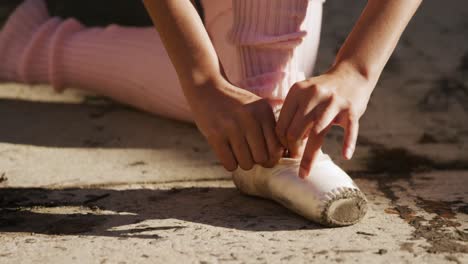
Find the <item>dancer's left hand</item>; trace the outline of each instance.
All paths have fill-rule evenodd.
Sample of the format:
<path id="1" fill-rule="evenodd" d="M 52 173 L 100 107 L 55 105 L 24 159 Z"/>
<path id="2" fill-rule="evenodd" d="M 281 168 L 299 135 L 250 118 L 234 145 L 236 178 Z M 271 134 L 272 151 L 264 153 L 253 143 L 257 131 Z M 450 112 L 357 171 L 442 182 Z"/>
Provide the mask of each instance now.
<path id="1" fill-rule="evenodd" d="M 302 157 L 299 175 L 302 179 L 308 175 L 315 160 L 318 156 L 326 133 L 332 125 L 342 126 L 345 130 L 342 155 L 347 159 L 351 159 L 356 145 L 360 118 L 366 110 L 370 95 L 375 83 L 367 79 L 352 67 L 342 67 L 333 69 L 322 75 L 299 82 L 293 85 L 288 94 L 283 105 L 276 128 L 276 132 L 281 142 L 289 151 L 291 157 L 295 158 Z M 308 138 L 305 148 L 302 154 L 301 143 Z"/>

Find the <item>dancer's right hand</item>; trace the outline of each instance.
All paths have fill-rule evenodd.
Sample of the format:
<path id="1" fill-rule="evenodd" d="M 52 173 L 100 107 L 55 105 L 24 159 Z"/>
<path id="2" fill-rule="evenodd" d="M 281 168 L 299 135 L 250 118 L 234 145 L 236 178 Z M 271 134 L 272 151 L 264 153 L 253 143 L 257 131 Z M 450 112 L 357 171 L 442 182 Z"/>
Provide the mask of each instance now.
<path id="1" fill-rule="evenodd" d="M 282 155 L 282 148 L 275 132 L 275 119 L 271 107 L 267 101 L 247 91 L 232 85 L 223 77 L 218 56 L 204 25 L 194 6 L 189 4 L 189 1 L 176 1 L 144 0 L 145 5 L 149 12 L 175 68 L 186 98 L 191 107 L 195 122 L 214 150 L 225 168 L 232 171 L 238 167 L 249 170 L 255 164 L 266 166 L 274 166 Z"/>
<path id="2" fill-rule="evenodd" d="M 257 96 L 249 91 L 234 86 L 225 80 L 209 82 L 198 88 L 195 93 L 186 96 L 192 109 L 195 121 L 200 131 L 206 138 L 224 167 L 231 172 L 238 167 L 247 170 L 251 169 L 255 163 L 266 167 L 272 167 L 278 162 L 283 153 L 283 148 L 278 139 L 275 132 L 275 118 L 271 107 L 267 100 Z"/>

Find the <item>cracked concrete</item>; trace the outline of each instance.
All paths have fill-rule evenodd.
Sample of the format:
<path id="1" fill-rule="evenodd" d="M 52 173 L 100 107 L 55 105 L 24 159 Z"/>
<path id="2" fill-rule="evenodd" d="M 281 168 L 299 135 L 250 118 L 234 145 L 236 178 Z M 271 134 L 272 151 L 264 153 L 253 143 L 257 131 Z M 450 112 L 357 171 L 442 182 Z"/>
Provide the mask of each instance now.
<path id="1" fill-rule="evenodd" d="M 309 262 L 326 263 L 468 263 L 468 139 L 468 80 L 467 76 L 468 40 L 468 10 L 463 0 L 449 1 L 426 0 L 405 34 L 380 81 L 361 124 L 359 144 L 354 160 L 347 162 L 339 157 L 342 132 L 335 128 L 327 138 L 325 149 L 354 179 L 370 200 L 370 211 L 362 222 L 351 227 L 329 229 L 313 224 L 270 201 L 244 196 L 237 191 L 194 126 L 148 115 L 98 97 L 70 89 L 63 94 L 55 94 L 50 87 L 0 84 L 0 263 L 148 263 L 161 262 L 216 263 L 220 262 L 247 263 Z M 321 72 L 326 69 L 364 2 L 330 1 L 326 2 L 324 24 L 318 67 Z"/>

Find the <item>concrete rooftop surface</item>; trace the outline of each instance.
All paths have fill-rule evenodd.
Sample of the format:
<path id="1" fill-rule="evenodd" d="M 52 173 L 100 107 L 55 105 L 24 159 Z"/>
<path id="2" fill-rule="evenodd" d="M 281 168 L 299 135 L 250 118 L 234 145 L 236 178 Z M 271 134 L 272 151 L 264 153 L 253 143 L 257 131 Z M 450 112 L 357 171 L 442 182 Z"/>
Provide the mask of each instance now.
<path id="1" fill-rule="evenodd" d="M 339 156 L 342 137 L 341 129 L 334 129 L 327 138 L 325 149 L 353 178 L 368 198 L 370 210 L 364 220 L 356 225 L 342 228 L 325 228 L 310 222 L 270 201 L 244 196 L 235 189 L 228 173 L 223 170 L 195 126 L 146 114 L 95 95 L 83 94 L 80 90 L 68 89 L 62 94 L 55 94 L 49 86 L 30 86 L 12 83 L 0 84 L 0 263 L 313 263 L 468 263 L 468 9 L 464 0 L 443 1 L 426 0 L 405 33 L 384 72 L 361 121 L 359 143 L 353 161 L 344 161 Z M 319 72 L 326 70 L 365 2 L 328 0 L 325 5 L 324 23 L 318 65 Z"/>

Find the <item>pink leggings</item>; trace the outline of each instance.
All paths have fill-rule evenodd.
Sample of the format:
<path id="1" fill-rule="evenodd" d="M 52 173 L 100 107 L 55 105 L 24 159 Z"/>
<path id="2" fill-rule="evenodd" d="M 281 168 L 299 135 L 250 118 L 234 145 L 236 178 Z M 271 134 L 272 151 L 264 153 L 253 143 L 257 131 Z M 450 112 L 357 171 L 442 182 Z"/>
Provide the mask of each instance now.
<path id="1" fill-rule="evenodd" d="M 0 36 L 0 80 L 30 83 L 49 83 L 59 91 L 67 87 L 74 87 L 101 94 L 152 113 L 181 120 L 192 121 L 191 113 L 183 95 L 176 73 L 166 52 L 157 32 L 154 28 L 138 28 L 113 25 L 103 28 L 86 28 L 74 19 L 63 20 L 49 17 L 43 0 L 26 0 L 9 19 Z M 263 97 L 274 99 L 284 99 L 290 86 L 312 74 L 318 47 L 321 23 L 322 0 L 204 0 L 205 24 L 227 76 L 230 82 L 242 88 L 247 89 Z"/>

